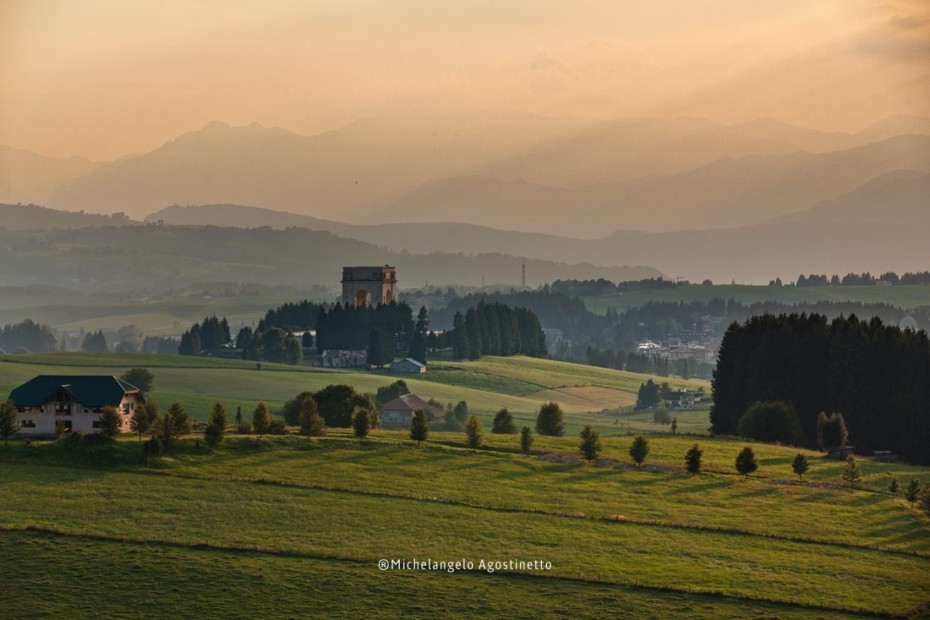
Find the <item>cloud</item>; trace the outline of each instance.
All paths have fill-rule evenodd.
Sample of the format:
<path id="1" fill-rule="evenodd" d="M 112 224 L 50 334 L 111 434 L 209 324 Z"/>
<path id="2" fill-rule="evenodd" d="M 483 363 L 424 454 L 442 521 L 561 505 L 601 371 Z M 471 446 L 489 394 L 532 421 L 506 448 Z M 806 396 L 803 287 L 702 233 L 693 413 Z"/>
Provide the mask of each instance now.
<path id="1" fill-rule="evenodd" d="M 885 6 L 887 11 L 893 13 L 890 17 L 886 13 L 883 19 L 867 30 L 860 34 L 856 42 L 856 50 L 863 54 L 880 57 L 900 62 L 925 62 L 930 60 L 930 4 L 923 2 L 897 2 Z"/>

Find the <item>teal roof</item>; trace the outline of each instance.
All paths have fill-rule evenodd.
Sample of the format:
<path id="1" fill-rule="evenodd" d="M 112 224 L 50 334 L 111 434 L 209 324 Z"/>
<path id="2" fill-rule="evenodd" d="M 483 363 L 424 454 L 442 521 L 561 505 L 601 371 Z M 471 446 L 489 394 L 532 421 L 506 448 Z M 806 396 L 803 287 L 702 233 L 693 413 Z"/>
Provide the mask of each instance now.
<path id="1" fill-rule="evenodd" d="M 40 375 L 14 389 L 8 398 L 18 407 L 37 407 L 53 399 L 59 390 L 64 390 L 71 394 L 72 398 L 86 407 L 96 408 L 106 406 L 117 406 L 127 392 L 137 391 L 141 392 L 138 388 L 113 376 L 86 375 L 80 376 L 54 375 Z"/>

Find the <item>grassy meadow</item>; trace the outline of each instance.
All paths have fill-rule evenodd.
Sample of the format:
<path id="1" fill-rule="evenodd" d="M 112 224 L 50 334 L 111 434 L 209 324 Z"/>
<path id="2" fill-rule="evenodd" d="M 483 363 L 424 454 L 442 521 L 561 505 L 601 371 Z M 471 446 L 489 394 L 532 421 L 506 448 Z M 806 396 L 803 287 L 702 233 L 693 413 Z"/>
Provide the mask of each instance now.
<path id="1" fill-rule="evenodd" d="M 761 469 L 748 479 L 734 473 L 731 461 L 743 443 L 703 437 L 706 473 L 694 477 L 683 472 L 683 452 L 696 438 L 656 436 L 645 468 L 629 466 L 629 437 L 606 438 L 603 459 L 596 464 L 576 462 L 577 437 L 539 439 L 532 455 L 517 454 L 515 436 L 492 436 L 478 453 L 463 447 L 461 434 L 435 434 L 419 449 L 402 432 L 376 431 L 363 445 L 337 429 L 322 439 L 230 437 L 211 453 L 193 438 L 149 468 L 139 467 L 140 443 L 128 437 L 111 446 L 81 446 L 66 442 L 15 443 L 0 449 L 0 478 L 5 500 L 0 508 L 0 558 L 21 570 L 5 571 L 14 592 L 36 592 L 35 600 L 19 596 L 8 617 L 79 615 L 98 597 L 115 617 L 137 608 L 152 615 L 287 616 L 433 614 L 437 608 L 459 615 L 482 616 L 498 613 L 527 617 L 858 617 L 904 615 L 930 601 L 930 531 L 926 517 L 883 489 L 891 474 L 930 482 L 930 469 L 866 461 L 863 481 L 855 491 L 840 486 L 839 464 L 812 454 L 809 480 L 798 484 L 790 469 L 791 448 L 755 445 Z M 551 570 L 379 571 L 378 559 L 472 560 L 538 560 L 551 562 Z M 38 597 L 40 587 L 67 593 L 73 577 L 90 568 L 94 578 L 80 582 L 82 597 Z M 144 592 L 108 593 L 124 571 Z M 361 580 L 367 587 L 341 589 Z"/>
<path id="2" fill-rule="evenodd" d="M 444 401 L 464 400 L 485 419 L 484 445 L 477 452 L 466 447 L 464 433 L 433 433 L 419 448 L 401 431 L 374 430 L 362 444 L 346 429 L 330 429 L 325 437 L 232 435 L 211 452 L 199 436 L 185 437 L 175 449 L 143 467 L 139 438 L 124 436 L 111 445 L 71 439 L 0 444 L 0 569 L 9 595 L 0 605 L 0 617 L 398 617 L 431 617 L 842 618 L 919 616 L 930 611 L 930 520 L 888 488 L 892 477 L 930 484 L 930 468 L 861 459 L 862 479 L 853 490 L 841 480 L 843 464 L 804 450 L 812 466 L 801 482 L 790 469 L 796 448 L 752 443 L 760 466 L 749 478 L 737 474 L 732 463 L 746 441 L 706 436 L 707 409 L 679 412 L 678 436 L 628 406 L 644 376 L 547 360 L 488 358 L 472 363 L 437 362 L 424 377 L 403 377 L 415 393 Z M 38 374 L 120 374 L 130 367 L 148 367 L 156 377 L 154 395 L 164 406 L 178 399 L 202 420 L 215 400 L 226 403 L 231 419 L 239 405 L 248 418 L 259 399 L 277 407 L 300 391 L 343 382 L 369 392 L 398 378 L 388 373 L 325 370 L 205 358 L 67 353 L 0 357 L 0 393 Z M 490 418 L 501 405 L 532 426 L 539 403 L 552 399 L 563 404 L 568 424 L 565 437 L 536 437 L 531 454 L 521 454 L 517 435 L 490 435 Z M 471 570 L 379 570 L 381 559 L 472 562 Z M 603 452 L 595 464 L 580 460 L 577 432 L 587 422 L 602 430 Z M 648 433 L 651 450 L 643 468 L 630 464 L 631 431 Z M 702 475 L 684 473 L 684 453 L 696 442 L 704 449 Z M 548 562 L 487 571 L 480 561 Z"/>
<path id="3" fill-rule="evenodd" d="M 632 411 L 638 387 L 648 376 L 562 362 L 524 358 L 485 358 L 476 362 L 435 362 L 426 375 L 404 375 L 381 371 L 372 372 L 301 367 L 263 363 L 260 371 L 254 362 L 196 357 L 119 354 L 54 353 L 50 354 L 0 355 L 0 395 L 5 396 L 14 387 L 39 374 L 120 374 L 133 367 L 147 367 L 155 376 L 154 390 L 150 394 L 164 407 L 175 401 L 182 402 L 196 419 L 206 420 L 213 403 L 222 401 L 234 415 L 238 407 L 250 414 L 260 400 L 277 409 L 301 391 L 317 390 L 329 384 L 348 383 L 363 392 L 372 392 L 402 377 L 412 391 L 426 400 L 434 398 L 444 403 L 465 400 L 471 411 L 480 415 L 488 425 L 499 408 L 507 407 L 519 423 L 534 424 L 539 405 L 550 400 L 557 401 L 568 414 L 568 432 L 578 432 L 583 424 L 592 424 L 607 434 L 631 431 L 655 431 L 669 428 L 652 424 L 652 413 Z M 705 432 L 708 425 L 706 408 L 677 413 L 681 432 Z M 706 382 L 670 379 L 673 385 L 710 388 Z"/>

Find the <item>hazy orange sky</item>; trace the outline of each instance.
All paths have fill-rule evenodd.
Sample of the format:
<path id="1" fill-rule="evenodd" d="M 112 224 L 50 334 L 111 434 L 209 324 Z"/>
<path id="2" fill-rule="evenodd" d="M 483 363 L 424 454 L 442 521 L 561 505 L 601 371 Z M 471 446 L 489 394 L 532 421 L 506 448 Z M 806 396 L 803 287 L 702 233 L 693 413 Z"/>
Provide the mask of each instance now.
<path id="1" fill-rule="evenodd" d="M 401 111 L 444 113 L 472 112 L 489 108 L 537 114 L 601 118 L 699 116 L 727 123 L 768 117 L 827 130 L 855 130 L 891 114 L 930 115 L 930 3 L 926 0 L 677 0 L 572 2 L 565 0 L 349 0 L 333 1 L 261 0 L 256 2 L 135 0 L 0 0 L 0 143 L 55 156 L 81 155 L 102 160 L 150 150 L 180 134 L 219 119 L 232 124 L 261 123 L 307 134 L 328 130 L 362 117 Z"/>

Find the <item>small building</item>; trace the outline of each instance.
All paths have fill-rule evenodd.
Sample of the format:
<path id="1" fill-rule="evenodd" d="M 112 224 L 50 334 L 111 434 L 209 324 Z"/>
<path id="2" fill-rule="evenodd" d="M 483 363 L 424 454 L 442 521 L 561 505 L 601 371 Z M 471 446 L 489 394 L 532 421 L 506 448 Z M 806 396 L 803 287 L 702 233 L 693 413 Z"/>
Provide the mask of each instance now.
<path id="1" fill-rule="evenodd" d="M 388 402 L 382 407 L 381 418 L 382 427 L 386 429 L 404 429 L 409 428 L 414 411 L 422 409 L 426 411 L 431 424 L 445 424 L 445 412 L 442 407 L 431 405 L 413 393 L 403 395 Z"/>
<path id="2" fill-rule="evenodd" d="M 704 394 L 702 389 L 692 390 L 682 389 L 670 392 L 665 399 L 665 406 L 671 409 L 690 409 L 701 403 Z"/>
<path id="3" fill-rule="evenodd" d="M 854 446 L 842 446 L 844 447 L 829 449 L 827 457 L 831 459 L 842 460 L 846 460 L 849 456 L 853 454 Z"/>
<path id="4" fill-rule="evenodd" d="M 363 349 L 358 350 L 324 350 L 320 357 L 322 368 L 368 368 L 367 351 Z"/>
<path id="5" fill-rule="evenodd" d="M 391 372 L 404 373 L 422 374 L 427 372 L 427 366 L 424 364 L 412 358 L 406 358 L 392 364 L 390 368 Z"/>
<path id="6" fill-rule="evenodd" d="M 873 451 L 873 460 L 881 462 L 889 462 L 893 463 L 896 462 L 896 454 L 891 451 Z"/>
<path id="7" fill-rule="evenodd" d="M 105 406 L 115 407 L 121 416 L 121 432 L 128 432 L 131 416 L 136 407 L 146 401 L 141 389 L 113 376 L 80 376 L 40 375 L 14 389 L 11 393 L 9 399 L 17 409 L 17 419 L 20 427 L 17 436 L 52 437 L 56 435 L 56 426 L 59 422 L 64 433 L 78 432 L 89 433 L 98 432 L 100 427 L 100 414 Z"/>

